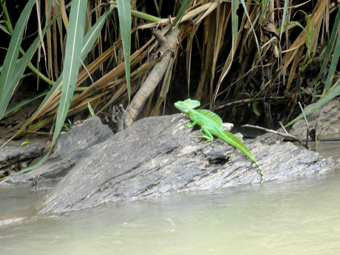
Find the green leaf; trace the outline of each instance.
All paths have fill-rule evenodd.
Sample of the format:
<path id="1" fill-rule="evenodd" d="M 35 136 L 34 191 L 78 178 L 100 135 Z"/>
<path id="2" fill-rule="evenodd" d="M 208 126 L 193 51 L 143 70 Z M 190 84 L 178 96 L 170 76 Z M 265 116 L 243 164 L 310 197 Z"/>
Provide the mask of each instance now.
<path id="1" fill-rule="evenodd" d="M 17 111 L 22 107 L 29 104 L 37 99 L 41 98 L 42 97 L 47 95 L 48 93 L 48 91 L 41 93 L 33 98 L 24 100 L 19 103 L 13 107 L 7 109 L 4 115 L 4 117 L 6 117 Z"/>
<path id="2" fill-rule="evenodd" d="M 62 77 L 62 89 L 60 101 L 59 103 L 55 129 L 52 142 L 52 148 L 55 143 L 60 133 L 67 115 L 69 108 L 73 95 L 78 75 L 79 68 L 81 64 L 81 54 L 83 42 L 84 37 L 85 17 L 87 5 L 87 1 L 83 0 L 72 0 L 69 21 L 69 27 L 68 27 L 64 61 Z"/>
<path id="3" fill-rule="evenodd" d="M 91 115 L 92 116 L 96 116 L 94 111 L 89 101 L 88 103 L 88 108 Z"/>
<path id="4" fill-rule="evenodd" d="M 238 31 L 238 20 L 237 11 L 239 7 L 239 0 L 232 0 L 231 6 L 232 6 L 232 41 L 232 54 L 234 55 L 236 51 L 236 46 Z"/>
<path id="5" fill-rule="evenodd" d="M 140 12 L 135 10 L 131 10 L 131 15 L 137 18 L 143 19 L 147 21 L 153 22 L 157 22 L 161 20 L 161 18 L 157 17 L 154 16 L 146 13 Z"/>
<path id="6" fill-rule="evenodd" d="M 130 1 L 124 0 L 117 0 L 118 13 L 120 29 L 121 33 L 123 48 L 124 59 L 126 80 L 128 96 L 128 97 L 130 101 L 131 96 L 130 79 L 130 63 L 131 41 L 131 10 Z"/>
<path id="7" fill-rule="evenodd" d="M 340 78 L 327 93 L 327 94 L 316 103 L 310 108 L 307 110 L 303 112 L 305 112 L 305 116 L 307 116 L 311 114 L 317 110 L 319 108 L 327 103 L 335 97 L 340 94 Z M 303 118 L 303 114 L 300 114 L 300 115 L 286 125 L 286 127 L 287 127 L 293 124 L 299 120 Z"/>
<path id="8" fill-rule="evenodd" d="M 44 161 L 45 163 L 45 161 L 51 153 L 51 151 L 50 151 L 45 155 L 44 156 L 44 157 L 39 160 L 36 164 L 27 168 L 21 170 L 13 174 L 14 175 L 16 175 L 24 173 L 32 170 L 40 166 L 40 164 L 41 166 Z M 5 179 L 9 177 L 11 176 L 6 177 Z"/>
<path id="9" fill-rule="evenodd" d="M 184 0 L 181 6 L 176 15 L 176 17 L 174 21 L 171 25 L 169 29 L 170 32 L 174 26 L 175 27 L 180 21 L 184 15 L 189 6 L 190 2 L 190 0 Z"/>
<path id="10" fill-rule="evenodd" d="M 254 35 L 255 41 L 256 43 L 259 56 L 261 56 L 261 48 L 256 34 L 255 29 L 251 20 L 248 12 L 247 9 L 246 5 L 245 0 L 241 0 L 241 3 L 243 7 L 248 20 L 251 27 L 251 29 Z"/>
<path id="11" fill-rule="evenodd" d="M 87 33 L 85 37 L 84 38 L 84 44 L 81 53 L 81 60 L 84 61 L 84 60 L 88 54 L 97 38 L 102 28 L 105 23 L 107 16 L 113 11 L 114 7 L 111 7 L 110 9 L 103 14 L 91 28 Z M 36 117 L 36 115 L 40 113 L 40 111 L 56 92 L 59 88 L 62 82 L 62 74 L 61 74 L 48 93 L 42 102 L 39 107 L 35 112 L 25 123 L 18 132 L 17 134 L 19 134 L 25 130 L 27 126 L 31 123 L 32 119 Z"/>
<path id="12" fill-rule="evenodd" d="M 157 22 L 161 20 L 161 18 L 155 16 L 142 12 L 134 10 L 131 10 L 131 15 L 134 17 L 142 19 L 148 21 L 153 22 Z M 113 7 L 117 8 L 117 5 L 115 4 L 111 4 L 111 7 Z"/>
<path id="13" fill-rule="evenodd" d="M 22 142 L 20 146 L 22 147 L 28 145 L 32 143 L 28 141 L 23 141 L 25 142 Z"/>
<path id="14" fill-rule="evenodd" d="M 100 32 L 102 28 L 105 23 L 107 17 L 114 9 L 114 7 L 111 7 L 109 10 L 104 13 L 90 29 L 87 33 L 84 38 L 84 42 L 83 47 L 81 53 L 81 60 L 83 61 L 86 57 L 92 48 L 94 44 L 97 39 Z"/>
<path id="15" fill-rule="evenodd" d="M 18 82 L 14 82 L 12 79 L 16 72 L 16 61 L 19 54 L 20 46 L 23 38 L 23 34 L 30 15 L 34 4 L 35 4 L 35 0 L 30 0 L 26 5 L 21 14 L 17 22 L 11 38 L 7 53 L 2 67 L 2 72 L 0 78 L 0 119 L 1 119 L 7 107 L 14 90 Z"/>
<path id="16" fill-rule="evenodd" d="M 340 28 L 339 24 L 340 20 L 340 8 L 338 8 L 338 11 L 334 22 L 332 31 L 330 39 L 326 49 L 326 52 L 324 58 L 323 63 L 320 70 L 319 74 L 316 80 L 316 82 L 319 81 L 323 73 L 325 68 L 328 63 L 329 59 L 330 58 L 334 43 L 335 43 L 335 37 L 337 33 L 340 33 Z M 316 87 L 317 87 L 316 83 L 315 86 Z"/>
<path id="17" fill-rule="evenodd" d="M 288 23 L 293 24 L 294 24 L 299 27 L 304 31 L 305 31 L 304 25 L 303 27 L 299 22 L 295 21 L 292 21 Z"/>
<path id="18" fill-rule="evenodd" d="M 111 7 L 110 9 L 103 14 L 91 28 L 87 33 L 85 37 L 84 38 L 84 44 L 81 51 L 81 60 L 83 61 L 88 54 L 97 38 L 102 28 L 105 23 L 107 16 L 113 11 L 114 7 Z M 18 133 L 23 132 L 24 129 L 30 124 L 32 119 L 37 115 L 44 106 L 51 98 L 56 92 L 59 88 L 62 82 L 63 75 L 62 73 L 46 96 L 36 112 L 27 120 L 23 126 L 18 132 Z M 47 154 L 38 162 L 34 165 L 20 171 L 15 174 L 17 174 L 24 173 L 34 169 L 40 166 L 48 157 L 52 152 L 53 151 L 49 150 Z M 51 145 L 51 149 L 54 147 L 52 146 Z"/>
<path id="19" fill-rule="evenodd" d="M 282 20 L 281 22 L 282 22 L 280 31 L 280 35 L 279 37 L 281 42 L 281 40 L 285 24 L 287 13 L 289 2 L 289 0 L 285 0 L 284 5 Z"/>
<path id="20" fill-rule="evenodd" d="M 9 31 L 8 31 L 6 27 L 0 24 L 0 29 L 4 32 L 9 35 L 11 35 Z"/>
<path id="21" fill-rule="evenodd" d="M 252 102 L 252 105 L 254 113 L 259 117 L 260 115 L 261 117 L 261 112 L 258 106 L 259 102 L 255 101 L 257 102 L 253 101 L 255 102 Z"/>
<path id="22" fill-rule="evenodd" d="M 324 93 L 327 93 L 331 86 L 333 81 L 334 75 L 336 71 L 339 60 L 340 52 L 340 33 L 338 33 L 338 35 L 335 47 L 334 48 L 334 52 L 329 70 L 328 76 L 327 77 L 326 84 L 324 89 Z"/>

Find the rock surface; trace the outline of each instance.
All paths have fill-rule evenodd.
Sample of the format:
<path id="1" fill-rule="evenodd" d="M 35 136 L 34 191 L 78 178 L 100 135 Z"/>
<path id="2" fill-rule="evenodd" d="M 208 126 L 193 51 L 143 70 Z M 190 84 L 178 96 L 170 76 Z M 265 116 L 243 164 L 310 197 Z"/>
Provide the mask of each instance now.
<path id="1" fill-rule="evenodd" d="M 53 191 L 39 204 L 40 213 L 62 213 L 74 211 L 100 205 L 107 202 L 140 199 L 183 192 L 218 189 L 238 185 L 257 184 L 261 181 L 255 165 L 242 153 L 218 139 L 213 142 L 205 142 L 199 138 L 194 138 L 199 135 L 199 131 L 193 131 L 183 126 L 183 122 L 188 119 L 183 115 L 178 114 L 169 116 L 146 118 L 138 121 L 127 129 L 113 136 L 108 131 L 104 137 L 101 133 L 106 129 L 97 118 L 93 118 L 80 125 L 75 127 L 63 137 L 64 141 L 60 141 L 61 147 L 49 161 L 40 168 L 30 173 L 31 177 L 40 172 L 40 177 L 49 178 L 54 176 L 52 172 L 62 169 L 69 172 L 57 185 Z M 330 171 L 334 165 L 333 161 L 325 159 L 319 153 L 299 148 L 290 142 L 281 143 L 278 137 L 268 134 L 253 140 L 245 142 L 262 167 L 265 177 L 265 182 L 280 179 L 287 179 Z M 96 139 L 99 134 L 101 138 Z"/>
<path id="2" fill-rule="evenodd" d="M 58 178 L 65 176 L 72 167 L 85 155 L 87 150 L 92 146 L 96 144 L 101 143 L 107 139 L 112 139 L 113 133 L 108 126 L 102 124 L 99 118 L 91 118 L 91 119 L 83 123 L 71 127 L 71 129 L 66 133 L 60 136 L 56 146 L 56 150 L 41 167 L 27 173 L 13 176 L 7 181 L 14 183 L 31 181 L 37 179 L 48 180 Z"/>
<path id="3" fill-rule="evenodd" d="M 308 123 L 310 129 L 315 129 L 319 137 L 325 136 L 340 137 L 340 98 L 336 98 L 321 107 L 317 110 L 311 115 L 307 116 Z M 301 138 L 305 138 L 306 134 L 306 130 L 307 128 L 306 123 L 304 119 L 303 119 L 296 122 L 292 127 L 290 133 L 297 136 Z M 316 104 L 311 104 L 304 110 L 306 111 Z"/>
<path id="4" fill-rule="evenodd" d="M 42 155 L 45 148 L 45 142 L 36 142 L 28 143 L 27 145 L 21 146 L 21 142 L 16 141 L 12 141 L 4 147 L 0 147 L 0 178 L 7 176 L 10 173 L 15 172 L 22 169 L 27 167 L 32 161 Z M 0 146 L 6 141 L 0 139 Z"/>

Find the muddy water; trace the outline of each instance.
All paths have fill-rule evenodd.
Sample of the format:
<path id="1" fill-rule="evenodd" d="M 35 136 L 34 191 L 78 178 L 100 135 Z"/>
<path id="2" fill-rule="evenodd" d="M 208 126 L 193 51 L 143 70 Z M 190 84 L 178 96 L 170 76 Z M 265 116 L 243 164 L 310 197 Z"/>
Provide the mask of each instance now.
<path id="1" fill-rule="evenodd" d="M 31 209 L 30 205 L 39 198 L 36 192 L 29 192 L 31 187 L 13 190 L 0 189 L 0 254 L 8 255 L 15 254 L 101 254 L 214 254 L 275 255 L 286 254 L 340 254 L 340 169 L 326 175 L 311 177 L 288 182 L 272 182 L 259 185 L 220 190 L 207 193 L 183 194 L 146 201 L 113 204 L 63 216 L 46 218 L 30 216 Z M 340 155 L 339 144 L 328 144 L 321 148 L 322 153 L 329 155 Z"/>

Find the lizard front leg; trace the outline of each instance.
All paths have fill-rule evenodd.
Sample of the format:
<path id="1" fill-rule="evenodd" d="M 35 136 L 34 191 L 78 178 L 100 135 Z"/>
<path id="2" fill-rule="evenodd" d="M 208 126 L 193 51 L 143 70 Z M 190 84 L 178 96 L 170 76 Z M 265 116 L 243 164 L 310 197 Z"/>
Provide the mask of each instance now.
<path id="1" fill-rule="evenodd" d="M 197 121 L 195 121 L 191 123 L 190 122 L 189 120 L 187 123 L 184 123 L 185 126 L 189 128 L 190 128 L 194 127 L 197 123 Z"/>

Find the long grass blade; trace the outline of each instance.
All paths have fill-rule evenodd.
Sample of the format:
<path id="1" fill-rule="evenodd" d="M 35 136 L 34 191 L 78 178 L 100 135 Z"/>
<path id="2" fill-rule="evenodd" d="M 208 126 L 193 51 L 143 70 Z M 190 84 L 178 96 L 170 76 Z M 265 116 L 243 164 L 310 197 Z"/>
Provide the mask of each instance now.
<path id="1" fill-rule="evenodd" d="M 232 48 L 228 55 L 227 59 L 225 62 L 220 76 L 215 90 L 214 92 L 214 96 L 213 101 L 215 102 L 216 99 L 222 82 L 228 73 L 231 67 L 237 47 L 239 43 L 238 42 L 239 38 L 238 37 L 239 33 L 238 29 L 239 25 L 237 13 L 237 11 L 239 7 L 239 0 L 232 0 L 231 7 L 232 30 Z"/>
<path id="2" fill-rule="evenodd" d="M 169 29 L 170 32 L 174 26 L 175 27 L 177 25 L 184 15 L 188 8 L 190 3 L 190 0 L 184 0 L 180 8 L 177 13 L 176 17 L 174 21 L 171 25 Z"/>
<path id="3" fill-rule="evenodd" d="M 340 25 L 339 27 L 340 19 L 340 8 L 338 8 L 338 11 L 336 17 L 334 21 L 333 27 L 330 39 L 328 44 L 326 50 L 322 66 L 321 67 L 320 71 L 316 80 L 316 81 L 320 80 L 321 77 L 327 64 L 328 64 L 329 58 L 330 58 L 334 43 L 335 37 L 337 33 L 340 33 Z"/>
<path id="4" fill-rule="evenodd" d="M 78 46 L 83 44 L 85 21 L 85 16 L 87 5 L 87 1 L 83 0 L 73 0 L 71 6 L 68 31 L 66 43 L 65 58 L 63 67 L 62 82 L 62 90 L 60 102 L 59 104 L 56 122 L 52 143 L 54 145 L 59 135 L 64 124 L 73 95 L 78 75 L 78 71 L 81 63 L 81 53 L 82 47 Z"/>
<path id="5" fill-rule="evenodd" d="M 5 26 L 1 25 L 2 22 L 0 22 L 0 31 L 1 30 L 6 33 L 6 34 L 11 35 L 7 28 Z"/>
<path id="6" fill-rule="evenodd" d="M 94 111 L 89 101 L 88 103 L 88 108 L 91 115 L 92 116 L 96 116 Z"/>
<path id="7" fill-rule="evenodd" d="M 232 54 L 233 56 L 236 50 L 236 46 L 238 31 L 238 20 L 237 11 L 239 7 L 239 0 L 232 0 L 231 7 L 232 5 L 232 11 L 231 15 L 232 19 Z"/>
<path id="8" fill-rule="evenodd" d="M 340 50 L 340 33 L 339 33 L 332 60 L 327 78 L 324 90 L 324 94 L 328 92 L 332 85 L 334 76 L 335 73 L 339 62 Z"/>
<path id="9" fill-rule="evenodd" d="M 117 0 L 118 13 L 120 29 L 121 33 L 123 48 L 124 59 L 125 67 L 126 82 L 128 94 L 129 102 L 131 97 L 130 78 L 130 64 L 131 42 L 131 10 L 130 1 L 122 0 Z"/>
<path id="10" fill-rule="evenodd" d="M 289 0 L 285 0 L 284 5 L 283 14 L 281 24 L 280 32 L 280 36 L 279 37 L 281 42 L 281 40 L 284 29 L 286 19 L 289 2 Z"/>
<path id="11" fill-rule="evenodd" d="M 131 15 L 134 17 L 148 21 L 153 22 L 157 22 L 161 21 L 161 18 L 148 14 L 147 13 L 134 10 L 131 10 Z M 117 5 L 115 4 L 111 4 L 112 7 L 116 7 L 117 9 Z"/>
<path id="12" fill-rule="evenodd" d="M 137 18 L 138 18 L 148 21 L 153 22 L 157 22 L 161 20 L 159 17 L 156 17 L 152 15 L 142 12 L 137 11 L 135 10 L 131 10 L 131 15 Z"/>
<path id="13" fill-rule="evenodd" d="M 327 77 L 326 84 L 324 89 L 324 93 L 327 93 L 330 88 L 331 88 L 334 76 L 335 73 L 339 62 L 340 52 L 340 34 L 338 30 L 338 35 L 334 49 L 334 51 L 331 63 L 329 70 L 328 76 Z M 334 41 L 330 41 L 329 44 L 332 44 L 333 42 Z"/>
<path id="14" fill-rule="evenodd" d="M 261 48 L 256 34 L 255 29 L 253 25 L 252 21 L 249 15 L 246 4 L 244 0 L 241 0 L 241 3 L 243 7 L 248 20 L 251 27 L 251 29 L 254 35 L 255 41 L 256 43 L 259 56 L 260 58 L 261 54 Z"/>
<path id="15" fill-rule="evenodd" d="M 84 45 L 82 49 L 81 55 L 81 59 L 83 62 L 86 56 L 87 56 L 93 45 L 105 22 L 108 15 L 112 12 L 114 8 L 112 6 L 110 9 L 103 14 L 91 28 L 87 33 L 84 38 Z M 60 88 L 62 81 L 62 74 L 61 74 L 48 93 L 42 102 L 39 107 L 35 112 L 24 124 L 17 133 L 17 134 L 12 137 L 11 139 L 12 139 L 23 132 L 30 123 L 35 120 L 38 115 L 42 115 L 40 114 L 47 108 L 51 101 L 57 94 Z"/>
<path id="16" fill-rule="evenodd" d="M 40 98 L 47 95 L 48 91 L 45 91 L 36 96 L 32 98 L 21 101 L 20 103 L 6 110 L 4 114 L 4 117 L 6 117 L 14 113 L 20 109 L 21 108 Z"/>
<path id="17" fill-rule="evenodd" d="M 0 119 L 1 119 L 7 107 L 10 100 L 12 94 L 17 84 L 17 83 L 12 82 L 12 78 L 15 73 L 16 61 L 19 54 L 20 46 L 23 38 L 23 34 L 30 15 L 34 4 L 35 4 L 35 0 L 30 0 L 26 5 L 21 14 L 18 20 L 12 35 L 6 56 L 3 64 L 2 71 L 0 78 Z"/>
<path id="18" fill-rule="evenodd" d="M 12 79 L 10 85 L 11 87 L 15 87 L 21 78 L 23 73 L 28 65 L 33 55 L 36 51 L 38 46 L 46 32 L 56 20 L 56 18 L 54 18 L 42 31 L 37 37 L 26 52 L 23 57 L 18 60 L 15 66 L 15 72 L 12 77 Z M 7 91 L 8 95 L 9 95 L 14 92 L 12 91 Z"/>
<path id="19" fill-rule="evenodd" d="M 337 80 L 337 81 L 327 93 L 327 94 L 323 97 L 309 109 L 304 111 L 306 117 L 307 116 L 311 114 L 317 110 L 319 108 L 327 103 L 335 97 L 339 95 L 340 93 L 340 79 Z M 303 118 L 303 114 L 300 114 L 300 115 L 286 125 L 286 127 L 287 127 L 293 124 L 297 121 Z"/>

